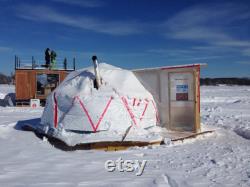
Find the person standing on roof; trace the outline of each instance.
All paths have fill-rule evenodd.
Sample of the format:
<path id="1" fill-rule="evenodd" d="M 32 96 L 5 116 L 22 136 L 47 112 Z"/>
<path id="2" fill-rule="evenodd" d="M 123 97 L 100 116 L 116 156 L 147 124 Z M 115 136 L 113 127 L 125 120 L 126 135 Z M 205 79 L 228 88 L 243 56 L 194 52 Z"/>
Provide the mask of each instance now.
<path id="1" fill-rule="evenodd" d="M 45 51 L 45 63 L 46 61 L 45 67 L 48 68 L 50 67 L 51 57 L 51 53 L 49 48 L 48 47 Z"/>
<path id="2" fill-rule="evenodd" d="M 54 69 L 56 68 L 56 57 L 57 55 L 55 51 L 53 49 L 51 52 L 51 68 Z"/>

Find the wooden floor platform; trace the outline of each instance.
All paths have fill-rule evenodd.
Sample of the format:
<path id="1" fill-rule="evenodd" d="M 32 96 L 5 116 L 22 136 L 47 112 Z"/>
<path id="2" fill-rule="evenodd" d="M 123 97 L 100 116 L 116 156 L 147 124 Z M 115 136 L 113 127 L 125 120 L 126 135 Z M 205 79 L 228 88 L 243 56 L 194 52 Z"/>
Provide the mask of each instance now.
<path id="1" fill-rule="evenodd" d="M 206 131 L 198 132 L 199 133 L 191 132 L 183 132 L 173 131 L 169 131 L 162 133 L 162 135 L 164 138 L 168 138 L 172 141 L 174 142 L 175 141 L 182 141 L 186 139 L 195 138 L 198 136 L 206 134 L 209 134 L 214 132 L 214 130 L 204 130 Z"/>
<path id="2" fill-rule="evenodd" d="M 157 140 L 148 142 L 136 141 L 115 141 L 95 142 L 78 144 L 74 146 L 70 146 L 61 140 L 53 137 L 50 137 L 45 134 L 41 134 L 37 133 L 35 129 L 31 126 L 29 125 L 25 125 L 21 128 L 26 131 L 32 131 L 38 136 L 36 137 L 42 138 L 46 137 L 50 143 L 52 145 L 57 148 L 65 151 L 86 150 L 92 150 L 90 149 L 109 151 L 114 151 L 125 150 L 131 147 L 141 147 L 153 145 L 157 146 L 158 145 L 164 145 L 164 138 L 168 138 L 173 142 L 179 141 L 183 141 L 187 139 L 194 138 L 201 135 L 212 133 L 214 132 L 214 130 L 210 130 L 199 132 L 200 133 L 186 132 L 167 131 L 163 133 L 162 134 L 162 140 Z"/>

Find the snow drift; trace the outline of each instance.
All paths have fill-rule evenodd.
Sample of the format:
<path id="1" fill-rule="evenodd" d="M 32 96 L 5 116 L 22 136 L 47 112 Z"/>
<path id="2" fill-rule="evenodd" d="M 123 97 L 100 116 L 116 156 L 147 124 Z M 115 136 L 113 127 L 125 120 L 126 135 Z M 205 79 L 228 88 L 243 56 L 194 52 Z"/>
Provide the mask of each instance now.
<path id="1" fill-rule="evenodd" d="M 15 88 L 11 85 L 3 84 L 1 85 L 0 98 L 0 107 L 14 106 L 15 104 Z"/>
<path id="2" fill-rule="evenodd" d="M 48 96 L 45 108 L 41 119 L 42 129 L 45 133 L 63 140 L 68 144 L 73 145 L 78 143 L 82 143 L 100 141 L 114 141 L 121 140 L 126 132 L 130 131 L 125 139 L 136 140 L 144 140 L 159 139 L 159 136 L 154 133 L 157 128 L 157 111 L 153 97 L 143 86 L 131 71 L 125 70 L 106 64 L 100 64 L 100 72 L 102 80 L 102 86 L 97 90 L 94 86 L 95 75 L 93 67 L 91 67 L 70 73 L 64 81 Z"/>

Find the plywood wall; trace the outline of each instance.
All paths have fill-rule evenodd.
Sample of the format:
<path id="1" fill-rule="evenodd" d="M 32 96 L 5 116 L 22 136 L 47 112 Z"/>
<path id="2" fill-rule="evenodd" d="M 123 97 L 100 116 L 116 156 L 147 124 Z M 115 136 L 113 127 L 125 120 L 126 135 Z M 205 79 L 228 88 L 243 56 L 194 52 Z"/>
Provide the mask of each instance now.
<path id="1" fill-rule="evenodd" d="M 200 132 L 200 115 L 199 110 L 200 106 L 199 86 L 199 67 L 194 67 L 163 69 L 142 70 L 134 71 L 134 73 L 147 90 L 154 96 L 160 116 L 161 126 L 165 127 L 171 130 L 187 131 Z M 173 104 L 171 106 L 170 90 L 171 92 L 170 86 L 171 87 L 169 75 L 172 73 L 181 73 L 179 74 L 189 73 L 190 77 L 191 75 L 193 84 L 189 88 L 192 93 L 193 94 L 189 94 L 189 101 L 185 107 L 179 107 L 175 108 Z M 178 121 L 182 121 L 183 128 L 172 128 L 178 125 L 173 126 L 174 123 L 178 123 Z M 189 127 L 185 128 L 185 121 L 192 123 Z M 176 102 L 176 106 L 181 105 L 181 102 Z M 172 113 L 171 110 L 176 112 Z M 173 115 L 171 120 L 171 114 Z M 179 115 L 183 113 L 185 115 Z M 181 117 L 183 119 L 177 119 Z"/>
<path id="2" fill-rule="evenodd" d="M 42 70 L 26 70 L 18 69 L 20 70 L 16 70 L 15 74 L 16 88 L 16 100 L 22 100 L 37 99 L 35 98 L 42 99 L 46 99 L 46 96 L 36 96 L 36 75 L 39 74 L 59 74 L 59 79 L 61 83 L 66 77 L 68 73 L 67 71 L 59 70 L 50 70 L 46 69 Z"/>

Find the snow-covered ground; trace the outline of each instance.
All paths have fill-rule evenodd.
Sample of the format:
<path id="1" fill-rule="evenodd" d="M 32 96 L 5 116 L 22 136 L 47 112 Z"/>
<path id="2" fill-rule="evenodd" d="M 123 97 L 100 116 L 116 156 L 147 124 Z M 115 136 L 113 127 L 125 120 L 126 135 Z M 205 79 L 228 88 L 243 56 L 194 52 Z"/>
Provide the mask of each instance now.
<path id="1" fill-rule="evenodd" d="M 238 86 L 209 86 L 205 86 L 201 88 L 201 116 L 203 127 L 216 129 L 216 133 L 206 136 L 176 144 L 165 145 L 158 147 L 132 148 L 126 151 L 110 152 L 99 151 L 95 150 L 66 152 L 52 146 L 46 139 L 42 140 L 37 137 L 34 133 L 20 130 L 18 126 L 22 123 L 35 123 L 39 121 L 42 114 L 43 108 L 37 109 L 10 107 L 0 107 L 0 186 L 94 186 L 207 186 L 250 186 L 250 87 Z M 116 170 L 113 172 L 106 171 L 104 165 L 107 160 L 116 160 L 121 157 L 124 160 L 148 160 L 145 169 L 141 176 L 136 176 L 134 172 L 120 172 Z M 13 87 L 0 85 L 0 96 L 14 91 Z"/>
<path id="2" fill-rule="evenodd" d="M 0 106 L 14 106 L 15 100 L 15 87 L 11 86 L 13 85 L 9 85 L 5 84 L 7 85 L 0 85 Z"/>
<path id="3" fill-rule="evenodd" d="M 0 85 L 0 99 L 4 99 L 6 95 L 10 93 L 14 93 L 15 91 L 15 87 L 13 85 L 9 85 L 5 84 L 7 85 L 3 84 L 5 85 Z"/>

